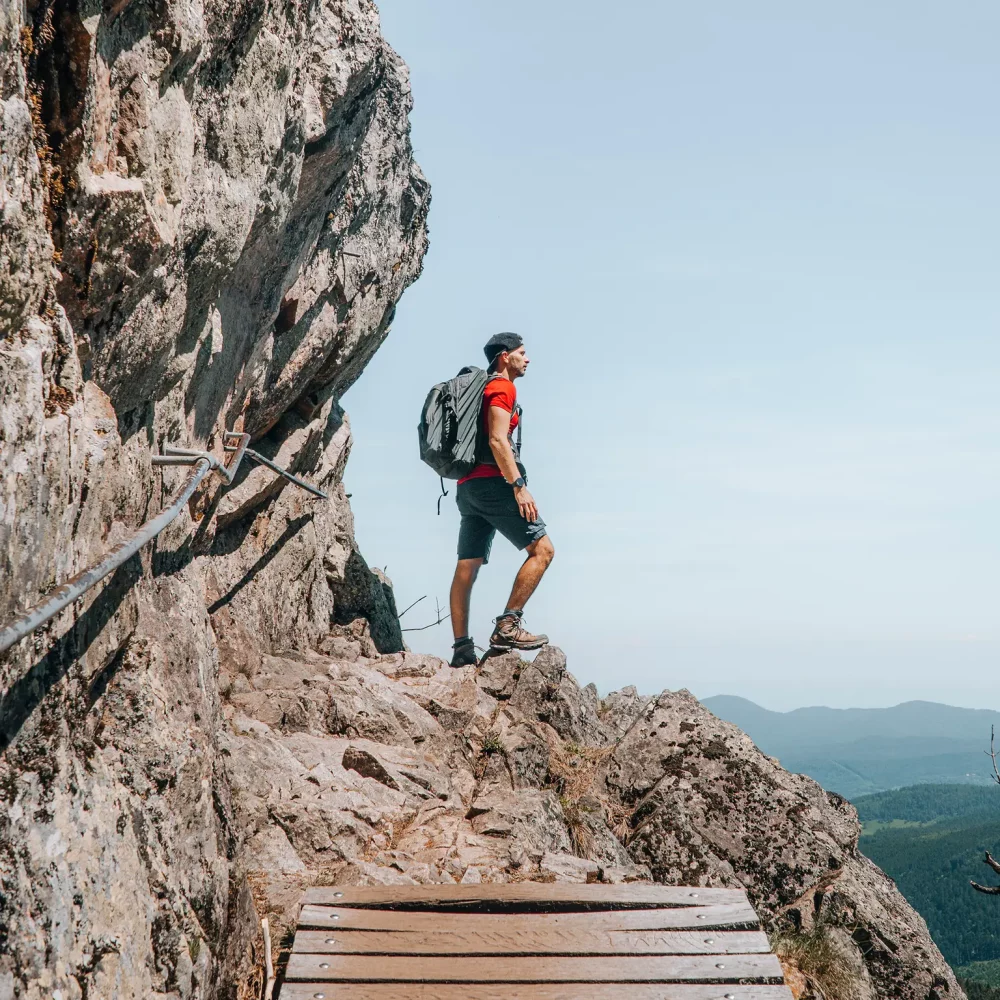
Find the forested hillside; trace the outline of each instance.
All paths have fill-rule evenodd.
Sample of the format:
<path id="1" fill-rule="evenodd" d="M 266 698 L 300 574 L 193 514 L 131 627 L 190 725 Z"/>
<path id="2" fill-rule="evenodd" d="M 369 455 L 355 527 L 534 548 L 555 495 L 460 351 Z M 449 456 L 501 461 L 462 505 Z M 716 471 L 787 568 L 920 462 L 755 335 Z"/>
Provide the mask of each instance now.
<path id="1" fill-rule="evenodd" d="M 1000 1000 L 1000 961 L 985 961 L 955 968 L 956 975 L 960 978 L 965 986 L 969 1000 Z"/>
<path id="2" fill-rule="evenodd" d="M 925 919 L 935 941 L 954 968 L 968 967 L 970 963 L 990 963 L 960 970 L 968 979 L 991 986 L 1000 985 L 1000 899 L 972 891 L 968 881 L 990 882 L 992 873 L 981 863 L 986 850 L 1000 855 L 1000 788 L 953 785 L 920 785 L 858 798 L 854 803 L 864 826 L 859 848 L 894 879 L 905 896 Z M 984 992 L 977 987 L 976 1000 L 1000 1000 L 1000 992 Z"/>
<path id="3" fill-rule="evenodd" d="M 860 797 L 853 801 L 866 832 L 874 832 L 871 826 L 875 823 L 898 821 L 925 824 L 941 819 L 952 819 L 984 813 L 1000 815 L 1000 790 L 993 786 L 936 785 L 928 783 Z"/>
<path id="4" fill-rule="evenodd" d="M 1000 988 L 986 984 L 988 983 L 977 980 L 964 979 L 959 975 L 959 980 L 966 992 L 968 1000 L 1000 1000 Z"/>

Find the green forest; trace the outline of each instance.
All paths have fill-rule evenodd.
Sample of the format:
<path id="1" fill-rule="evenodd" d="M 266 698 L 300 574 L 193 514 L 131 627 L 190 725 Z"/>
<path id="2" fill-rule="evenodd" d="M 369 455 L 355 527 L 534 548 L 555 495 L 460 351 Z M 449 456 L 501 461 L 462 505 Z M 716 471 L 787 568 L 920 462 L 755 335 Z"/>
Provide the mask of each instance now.
<path id="1" fill-rule="evenodd" d="M 1000 961 L 975 962 L 965 966 L 955 966 L 954 970 L 957 976 L 965 983 L 976 983 L 976 989 L 971 991 L 967 989 L 970 1000 L 977 1000 L 981 997 L 985 1000 L 1000 1000 Z"/>
<path id="2" fill-rule="evenodd" d="M 958 975 L 968 983 L 972 1000 L 1000 1000 L 1000 898 L 976 893 L 968 884 L 972 879 L 989 885 L 1000 881 L 983 863 L 984 851 L 1000 857 L 1000 788 L 959 785 L 919 785 L 857 798 L 854 802 L 863 825 L 860 849 L 893 878 L 906 898 L 925 919 L 933 938 Z"/>
<path id="3" fill-rule="evenodd" d="M 948 784 L 924 784 L 863 796 L 852 801 L 866 830 L 873 822 L 888 822 L 894 820 L 921 823 L 928 823 L 940 819 L 951 819 L 978 814 L 994 815 L 1000 820 L 1000 787 Z"/>
<path id="4" fill-rule="evenodd" d="M 994 987 L 978 980 L 964 978 L 959 974 L 958 978 L 966 993 L 968 1000 L 1000 1000 L 1000 988 Z M 958 974 L 962 970 L 955 970 Z"/>

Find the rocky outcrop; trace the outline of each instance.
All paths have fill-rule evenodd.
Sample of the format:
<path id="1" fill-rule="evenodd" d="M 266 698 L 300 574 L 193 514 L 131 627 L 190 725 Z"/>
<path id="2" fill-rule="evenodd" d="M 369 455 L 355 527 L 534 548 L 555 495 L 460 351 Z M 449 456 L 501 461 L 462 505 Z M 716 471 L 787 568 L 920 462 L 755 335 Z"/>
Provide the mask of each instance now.
<path id="1" fill-rule="evenodd" d="M 221 997 L 232 993 L 230 942 L 243 939 L 249 909 L 235 873 L 240 842 L 226 773 L 220 691 L 237 690 L 277 652 L 352 643 L 372 654 L 403 648 L 388 582 L 369 571 L 355 545 L 351 511 L 340 482 L 350 449 L 350 428 L 338 401 L 388 334 L 396 302 L 419 273 L 427 243 L 428 186 L 412 158 L 408 132 L 410 97 L 406 67 L 381 37 L 371 0 L 180 2 L 20 0 L 0 9 L 0 620 L 5 621 L 100 556 L 158 510 L 177 488 L 185 472 L 152 469 L 149 455 L 169 444 L 223 453 L 223 430 L 247 431 L 257 450 L 325 488 L 331 500 L 319 501 L 247 462 L 230 490 L 213 476 L 157 542 L 45 628 L 0 658 L 0 997 Z"/>
<path id="2" fill-rule="evenodd" d="M 371 3 L 116 4 L 94 7 L 61 0 L 36 0 L 29 25 L 20 25 L 17 5 L 4 15 L 3 248 L 0 259 L 7 340 L 2 408 L 6 453 L 17 458 L 16 475 L 6 477 L 0 526 L 5 575 L 0 609 L 5 615 L 92 559 L 116 531 L 143 519 L 179 481 L 180 473 L 153 474 L 148 455 L 168 443 L 221 450 L 224 429 L 248 430 L 263 451 L 335 490 L 351 447 L 349 428 L 337 402 L 387 335 L 398 297 L 419 272 L 426 243 L 427 185 L 411 158 L 407 122 L 409 91 L 405 67 L 382 40 Z M 287 596 L 276 622 L 272 588 L 246 585 L 232 604 L 243 625 L 279 644 L 317 638 L 333 613 L 335 594 L 356 562 L 349 510 L 342 496 L 330 507 L 305 504 L 265 470 L 254 470 L 225 498 L 216 484 L 203 492 L 160 562 L 214 553 L 214 586 L 224 596 L 280 541 L 296 544 L 296 593 Z M 381 590 L 352 583 L 357 613 L 377 613 Z M 247 528 L 266 505 L 269 530 L 248 545 Z M 375 628 L 383 648 L 399 644 L 398 634 Z M 184 546 L 197 520 L 197 541 Z"/>
<path id="3" fill-rule="evenodd" d="M 548 646 L 529 664 L 511 654 L 488 660 L 482 669 L 453 670 L 437 659 L 406 653 L 373 658 L 308 656 L 270 660 L 225 698 L 224 753 L 237 829 L 247 838 L 239 854 L 275 927 L 293 926 L 303 884 L 500 882 L 516 880 L 610 882 L 653 879 L 668 884 L 744 887 L 764 921 L 796 996 L 829 1000 L 953 1000 L 964 996 L 920 919 L 886 876 L 857 851 L 859 827 L 854 808 L 804 776 L 787 774 L 735 727 L 714 717 L 685 690 L 642 699 L 629 689 L 603 699 L 575 683 L 559 650 Z"/>
<path id="4" fill-rule="evenodd" d="M 0 997 L 169 1000 L 260 996 L 262 944 L 257 919 L 269 915 L 277 952 L 304 886 L 335 882 L 658 881 L 745 886 L 771 933 L 798 995 L 837 1000 L 954 1000 L 963 996 L 918 918 L 884 875 L 857 853 L 857 820 L 848 804 L 781 768 L 683 691 L 645 698 L 630 687 L 604 698 L 574 681 L 559 650 L 547 647 L 530 663 L 495 657 L 474 672 L 404 651 L 390 584 L 359 553 L 341 480 L 352 439 L 339 399 L 386 337 L 397 300 L 422 267 L 429 193 L 409 149 L 407 70 L 381 37 L 372 0 L 161 0 L 26 0 L 0 9 L 0 617 L 3 621 L 97 558 L 162 506 L 183 474 L 152 469 L 149 454 L 171 444 L 222 452 L 225 429 L 249 432 L 258 451 L 325 488 L 323 502 L 248 464 L 230 489 L 213 476 L 158 541 L 42 630 L 0 658 Z"/>

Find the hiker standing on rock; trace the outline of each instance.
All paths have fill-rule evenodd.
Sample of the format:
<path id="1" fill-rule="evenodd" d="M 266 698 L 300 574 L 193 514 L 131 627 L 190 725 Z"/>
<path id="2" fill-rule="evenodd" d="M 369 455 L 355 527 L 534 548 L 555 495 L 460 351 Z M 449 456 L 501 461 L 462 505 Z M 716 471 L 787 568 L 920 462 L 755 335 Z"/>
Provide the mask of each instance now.
<path id="1" fill-rule="evenodd" d="M 455 637 L 452 667 L 476 664 L 478 659 L 472 637 L 468 634 L 471 592 L 481 566 L 487 562 L 497 530 L 528 556 L 517 574 L 505 611 L 495 621 L 496 626 L 489 643 L 492 649 L 536 650 L 548 642 L 547 636 L 530 634 L 522 625 L 522 610 L 554 557 L 554 549 L 525 480 L 525 472 L 513 434 L 521 420 L 514 382 L 526 373 L 529 363 L 520 334 L 507 332 L 494 335 L 485 346 L 489 377 L 483 392 L 481 414 L 482 437 L 475 467 L 457 483 L 457 505 L 461 514 L 457 565 L 450 593 L 450 608 Z"/>

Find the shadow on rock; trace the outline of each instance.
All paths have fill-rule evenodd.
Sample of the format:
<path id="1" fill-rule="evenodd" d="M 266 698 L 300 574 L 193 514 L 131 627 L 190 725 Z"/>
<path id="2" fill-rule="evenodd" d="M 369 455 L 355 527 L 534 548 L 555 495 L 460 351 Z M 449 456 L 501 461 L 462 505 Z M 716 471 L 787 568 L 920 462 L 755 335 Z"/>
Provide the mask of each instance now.
<path id="1" fill-rule="evenodd" d="M 303 514 L 289 522 L 282 534 L 250 568 L 244 576 L 225 594 L 208 607 L 208 612 L 211 616 L 228 604 L 265 569 L 278 554 L 286 543 L 292 539 L 298 532 L 311 518 L 311 514 Z M 232 532 L 228 542 L 233 543 L 232 550 L 238 549 L 242 539 L 237 539 L 236 534 Z M 242 531 L 239 535 L 246 535 Z"/>
<path id="2" fill-rule="evenodd" d="M 86 611 L 81 614 L 71 629 L 58 639 L 45 655 L 30 668 L 22 677 L 12 684 L 0 699 L 0 750 L 5 750 L 14 742 L 24 725 L 55 684 L 64 678 L 74 663 L 87 652 L 104 628 L 117 612 L 126 596 L 141 576 L 141 561 L 135 556 L 117 570 L 107 585 Z M 100 679 L 105 687 L 109 679 L 106 675 L 109 666 L 101 670 Z M 131 633 L 130 629 L 122 638 L 119 649 Z M 110 667 L 119 661 L 112 656 Z"/>

